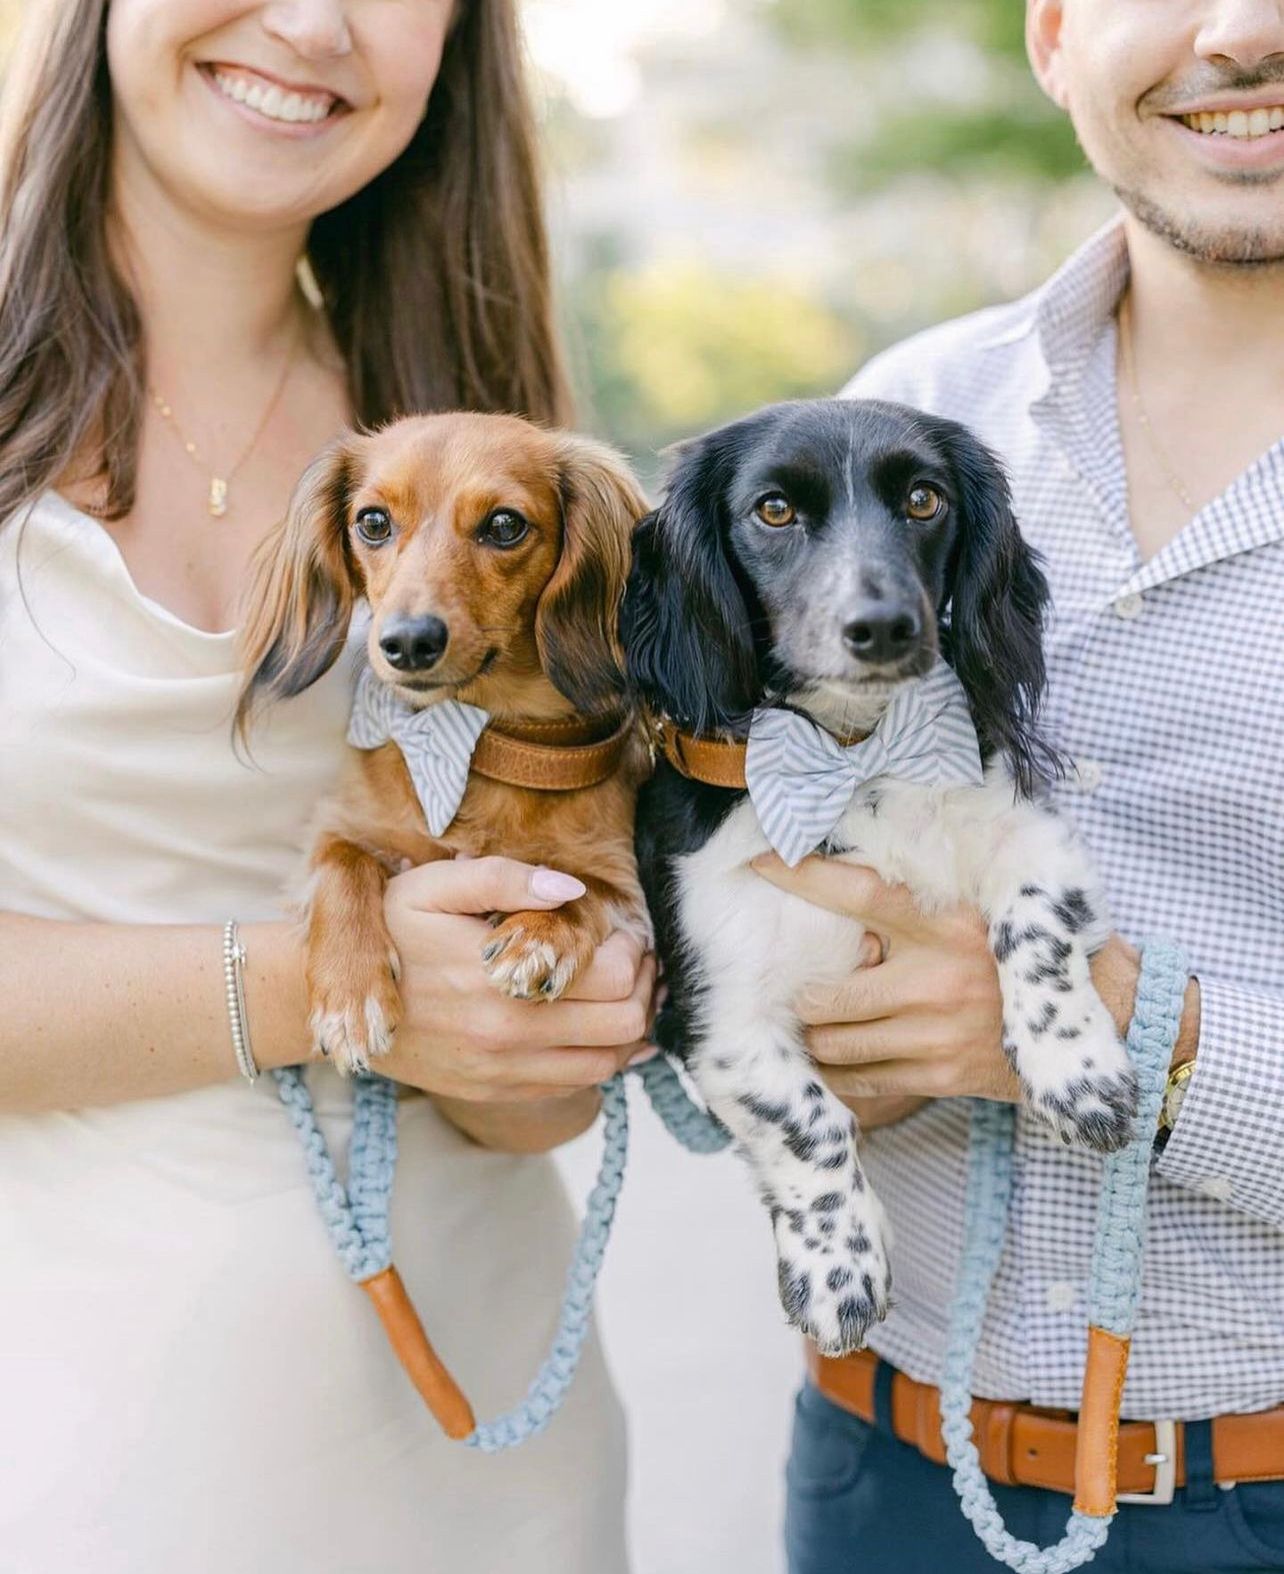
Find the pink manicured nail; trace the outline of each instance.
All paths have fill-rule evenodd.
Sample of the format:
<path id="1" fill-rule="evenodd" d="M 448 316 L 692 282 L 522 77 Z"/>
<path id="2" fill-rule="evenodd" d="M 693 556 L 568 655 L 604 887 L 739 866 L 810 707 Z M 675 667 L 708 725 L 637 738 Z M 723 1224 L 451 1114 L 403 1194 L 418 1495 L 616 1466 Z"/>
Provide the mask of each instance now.
<path id="1" fill-rule="evenodd" d="M 532 874 L 530 884 L 531 893 L 540 899 L 554 901 L 565 901 L 583 896 L 586 892 L 586 887 L 582 881 L 565 873 L 545 868 L 538 868 Z"/>
<path id="2" fill-rule="evenodd" d="M 628 1068 L 636 1067 L 656 1058 L 660 1051 L 657 1046 L 648 1046 L 629 1059 L 626 1064 Z"/>

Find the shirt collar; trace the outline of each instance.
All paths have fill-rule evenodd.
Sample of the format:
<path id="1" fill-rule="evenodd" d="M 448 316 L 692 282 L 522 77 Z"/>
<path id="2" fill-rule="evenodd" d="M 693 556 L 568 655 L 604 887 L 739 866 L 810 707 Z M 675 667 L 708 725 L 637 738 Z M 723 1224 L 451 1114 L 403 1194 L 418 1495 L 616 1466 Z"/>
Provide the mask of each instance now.
<path id="1" fill-rule="evenodd" d="M 1053 387 L 1080 373 L 1116 309 L 1129 277 L 1129 259 L 1122 216 L 1117 216 L 1082 245 L 1045 284 L 1036 297 L 1035 326 Z"/>
<path id="2" fill-rule="evenodd" d="M 1126 578 L 1112 591 L 1112 597 L 1145 589 L 1272 541 L 1284 539 L 1284 438 L 1254 462 L 1218 497 L 1209 502 L 1158 555 L 1142 564 L 1128 520 L 1127 483 L 1116 409 L 1114 315 L 1131 271 L 1121 215 L 1099 230 L 1069 258 L 1036 296 L 1033 320 L 1047 379 L 1029 407 L 1036 424 L 1059 447 L 1111 525 L 1131 564 Z"/>
<path id="3" fill-rule="evenodd" d="M 1097 232 L 1067 260 L 1037 295 L 1033 322 L 1047 378 L 1031 406 L 1032 417 L 1047 437 L 1059 447 L 1130 555 L 1135 556 L 1135 546 L 1128 523 L 1126 477 L 1110 378 L 1111 398 L 1089 385 L 1094 355 L 1102 352 L 1103 336 L 1113 344 L 1113 315 L 1130 273 L 1126 240 L 1121 216 Z"/>

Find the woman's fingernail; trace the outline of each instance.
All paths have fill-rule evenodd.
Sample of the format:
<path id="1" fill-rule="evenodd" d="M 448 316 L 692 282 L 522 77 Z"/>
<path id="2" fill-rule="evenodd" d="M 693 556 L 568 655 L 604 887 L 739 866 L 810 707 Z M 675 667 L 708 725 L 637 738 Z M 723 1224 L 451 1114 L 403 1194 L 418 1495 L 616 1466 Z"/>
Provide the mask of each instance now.
<path id="1" fill-rule="evenodd" d="M 537 868 L 531 876 L 530 887 L 532 894 L 541 899 L 553 901 L 565 901 L 583 896 L 587 889 L 584 883 L 573 876 L 548 868 Z"/>
<path id="2" fill-rule="evenodd" d="M 627 1068 L 633 1068 L 653 1060 L 661 1052 L 657 1046 L 652 1045 L 643 1049 L 629 1059 L 626 1064 Z"/>

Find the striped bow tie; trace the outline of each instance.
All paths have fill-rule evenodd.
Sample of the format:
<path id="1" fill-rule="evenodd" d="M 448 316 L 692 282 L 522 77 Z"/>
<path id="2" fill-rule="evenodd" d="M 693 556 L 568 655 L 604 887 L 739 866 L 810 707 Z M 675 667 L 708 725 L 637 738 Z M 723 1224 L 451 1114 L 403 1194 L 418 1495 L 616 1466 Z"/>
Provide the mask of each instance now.
<path id="1" fill-rule="evenodd" d="M 349 744 L 361 749 L 374 749 L 391 740 L 400 748 L 431 833 L 440 837 L 454 819 L 466 789 L 471 759 L 478 738 L 489 722 L 486 710 L 449 699 L 419 710 L 407 705 L 366 666 L 358 683 L 347 736 Z"/>
<path id="2" fill-rule="evenodd" d="M 980 785 L 983 775 L 978 742 L 962 685 L 947 664 L 940 660 L 924 678 L 899 687 L 870 737 L 846 747 L 806 715 L 788 709 L 766 708 L 754 712 L 744 766 L 749 793 L 765 836 L 786 863 L 793 867 L 830 835 L 861 786 L 883 775 L 923 785 Z"/>

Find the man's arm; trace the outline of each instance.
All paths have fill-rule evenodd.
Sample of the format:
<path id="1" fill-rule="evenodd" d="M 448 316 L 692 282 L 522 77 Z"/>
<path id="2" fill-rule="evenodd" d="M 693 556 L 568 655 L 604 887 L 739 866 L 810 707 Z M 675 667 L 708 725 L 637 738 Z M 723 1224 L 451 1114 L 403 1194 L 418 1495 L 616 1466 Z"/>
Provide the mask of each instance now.
<path id="1" fill-rule="evenodd" d="M 1158 1164 L 1158 1172 L 1177 1185 L 1211 1197 L 1284 1231 L 1284 992 L 1253 990 L 1201 975 L 1198 1036 L 1194 1051 L 1194 1068 L 1175 1125 Z"/>
<path id="2" fill-rule="evenodd" d="M 765 855 L 753 867 L 773 884 L 860 922 L 865 928 L 889 938 L 887 960 L 863 967 L 838 987 L 807 994 L 797 1003 L 811 1050 L 830 1085 L 864 1117 L 860 1100 L 872 1100 L 869 1124 L 887 1124 L 913 1112 L 922 1098 L 971 1096 L 1017 1100 L 1021 1093 L 1001 1048 L 1002 1001 L 985 923 L 974 909 L 963 907 L 923 915 L 904 886 L 886 885 L 869 869 L 825 859 L 807 858 L 794 870 Z M 1284 995 L 1255 992 L 1205 978 L 1189 983 L 1172 1066 L 1193 1059 L 1195 1067 L 1183 1106 L 1158 1168 L 1167 1179 L 1284 1229 Z M 1131 1020 L 1140 955 L 1123 937 L 1114 934 L 1092 960 L 1093 982 L 1122 1034 Z"/>

